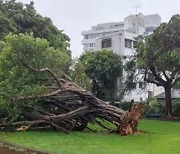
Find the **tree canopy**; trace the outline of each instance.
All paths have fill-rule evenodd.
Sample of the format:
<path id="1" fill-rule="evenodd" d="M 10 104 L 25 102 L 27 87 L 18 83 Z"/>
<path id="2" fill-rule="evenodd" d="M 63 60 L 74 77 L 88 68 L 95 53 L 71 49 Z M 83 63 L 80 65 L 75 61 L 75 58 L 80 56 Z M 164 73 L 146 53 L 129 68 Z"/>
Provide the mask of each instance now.
<path id="1" fill-rule="evenodd" d="M 150 83 L 156 84 L 158 86 L 163 86 L 165 90 L 166 100 L 166 115 L 171 115 L 172 113 L 171 100 L 171 88 L 173 88 L 177 83 L 180 79 L 180 15 L 174 15 L 170 20 L 168 23 L 163 23 L 157 28 L 155 30 L 150 36 L 144 37 L 140 37 L 137 39 L 138 43 L 137 44 L 137 48 L 135 57 L 137 64 L 137 66 L 141 73 L 144 77 L 144 80 Z"/>
<path id="2" fill-rule="evenodd" d="M 111 99 L 111 100 L 116 98 L 117 92 L 117 82 L 119 77 L 119 80 L 122 76 L 123 65 L 122 64 L 121 57 L 111 51 L 105 50 L 101 50 L 103 51 L 88 52 L 84 53 L 80 58 L 80 59 L 85 66 L 85 71 L 89 77 L 91 80 L 92 78 L 92 92 L 98 97 L 102 99 L 108 100 Z"/>
<path id="3" fill-rule="evenodd" d="M 43 94 L 47 92 L 53 91 L 52 81 L 55 80 L 46 72 L 38 72 L 32 69 L 40 70 L 42 68 L 48 68 L 55 72 L 59 77 L 68 71 L 71 60 L 70 56 L 66 52 L 59 49 L 55 49 L 51 47 L 47 40 L 38 38 L 35 38 L 31 35 L 25 34 L 27 35 L 21 34 L 17 35 L 9 34 L 5 39 L 5 41 L 1 51 L 0 58 L 0 85 L 1 109 L 6 106 L 6 108 L 12 103 L 12 99 L 21 96 L 35 95 L 39 94 Z"/>
<path id="4" fill-rule="evenodd" d="M 30 1 L 30 4 L 24 4 L 15 0 L 6 1 L 0 0 L 0 39 L 2 39 L 10 32 L 15 33 L 13 34 L 25 33 L 29 33 L 33 32 L 34 37 L 44 38 L 48 40 L 50 42 L 50 46 L 52 46 L 55 48 L 61 48 L 61 50 L 64 50 L 69 52 L 70 55 L 69 46 L 69 41 L 70 41 L 69 37 L 60 30 L 55 26 L 53 24 L 50 18 L 44 17 L 37 13 L 34 7 L 34 3 Z"/>
<path id="5" fill-rule="evenodd" d="M 83 63 L 79 60 L 77 60 L 79 61 L 75 60 L 71 70 L 70 72 L 70 76 L 72 80 L 73 81 L 78 84 L 85 89 L 91 91 L 92 87 L 91 79 L 88 77 L 85 71 L 85 67 Z"/>

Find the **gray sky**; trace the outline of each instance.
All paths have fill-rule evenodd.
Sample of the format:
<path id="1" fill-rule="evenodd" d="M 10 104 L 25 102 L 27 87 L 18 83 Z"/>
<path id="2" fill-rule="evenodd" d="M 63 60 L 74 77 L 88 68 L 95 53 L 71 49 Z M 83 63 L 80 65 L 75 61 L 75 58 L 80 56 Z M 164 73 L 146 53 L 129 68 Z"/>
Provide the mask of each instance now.
<path id="1" fill-rule="evenodd" d="M 83 52 L 81 42 L 82 37 L 81 35 L 81 31 L 90 29 L 92 25 L 93 26 L 99 23 L 110 22 L 114 22 L 123 21 L 124 18 L 131 14 L 135 14 L 136 12 L 135 6 L 140 5 L 140 8 L 138 9 L 138 13 L 140 12 L 145 15 L 158 13 L 161 17 L 163 22 L 167 22 L 171 17 L 172 15 L 180 13 L 180 0 L 33 0 L 35 2 L 35 7 L 38 13 L 44 16 L 51 18 L 53 22 L 57 27 L 65 32 L 71 39 L 71 49 L 73 57 L 78 57 Z M 27 4 L 32 0 L 17 0 Z"/>

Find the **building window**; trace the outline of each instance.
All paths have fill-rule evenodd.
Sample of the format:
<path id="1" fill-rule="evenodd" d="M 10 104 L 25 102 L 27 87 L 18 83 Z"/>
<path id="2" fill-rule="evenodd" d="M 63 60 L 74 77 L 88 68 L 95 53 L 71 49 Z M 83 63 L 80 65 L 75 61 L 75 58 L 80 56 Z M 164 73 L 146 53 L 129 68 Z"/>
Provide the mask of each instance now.
<path id="1" fill-rule="evenodd" d="M 89 35 L 86 34 L 84 37 L 85 39 L 89 39 Z"/>
<path id="2" fill-rule="evenodd" d="M 137 48 L 137 41 L 133 41 L 133 48 Z"/>
<path id="3" fill-rule="evenodd" d="M 95 43 L 90 43 L 90 47 L 95 47 Z"/>
<path id="4" fill-rule="evenodd" d="M 139 82 L 139 88 L 142 89 L 143 87 L 143 82 Z"/>
<path id="5" fill-rule="evenodd" d="M 120 25 L 114 25 L 114 27 L 120 27 Z"/>
<path id="6" fill-rule="evenodd" d="M 108 48 L 112 47 L 112 40 L 113 39 L 110 38 L 102 40 L 102 48 Z"/>
<path id="7" fill-rule="evenodd" d="M 125 40 L 125 47 L 130 48 L 132 48 L 132 40 L 126 39 Z"/>
<path id="8" fill-rule="evenodd" d="M 146 27 L 146 33 L 152 33 L 154 31 L 155 27 L 153 26 L 149 27 Z"/>
<path id="9" fill-rule="evenodd" d="M 89 44 L 84 44 L 84 47 L 87 48 L 89 47 Z"/>

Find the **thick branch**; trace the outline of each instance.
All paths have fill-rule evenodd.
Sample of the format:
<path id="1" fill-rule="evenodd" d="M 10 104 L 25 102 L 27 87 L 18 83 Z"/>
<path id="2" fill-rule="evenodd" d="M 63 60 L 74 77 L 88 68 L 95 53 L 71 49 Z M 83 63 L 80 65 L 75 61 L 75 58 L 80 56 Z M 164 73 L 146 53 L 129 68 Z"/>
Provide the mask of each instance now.
<path id="1" fill-rule="evenodd" d="M 157 81 L 152 79 L 148 79 L 147 76 L 148 75 L 147 72 L 145 72 L 144 81 L 147 81 L 145 82 L 156 84 L 158 86 L 165 86 L 163 84 Z"/>
<path id="2" fill-rule="evenodd" d="M 52 116 L 41 116 L 40 118 L 44 119 L 45 120 L 52 120 L 50 119 L 57 120 L 68 120 L 70 118 L 74 118 L 76 116 L 83 115 L 83 114 L 88 112 L 90 110 L 86 110 L 88 109 L 88 106 L 84 106 L 77 108 L 77 109 L 70 112 L 58 115 Z"/>
<path id="3" fill-rule="evenodd" d="M 168 76 L 164 70 L 163 73 L 163 74 L 168 82 L 172 81 L 171 80 Z"/>
<path id="4" fill-rule="evenodd" d="M 52 96 L 57 94 L 61 92 L 63 90 L 59 89 L 58 90 L 45 94 L 34 95 L 24 96 L 15 97 L 15 96 L 12 97 L 13 103 L 17 104 L 15 103 L 23 101 L 25 100 L 34 99 L 44 98 Z"/>
<path id="5" fill-rule="evenodd" d="M 41 68 L 37 69 L 32 67 L 27 64 L 21 59 L 20 58 L 21 63 L 27 68 L 35 72 L 47 72 L 54 78 L 57 83 L 60 89 L 61 87 L 61 83 L 58 78 L 56 74 L 51 70 L 48 68 Z"/>
<path id="6" fill-rule="evenodd" d="M 30 126 L 43 123 L 47 123 L 47 121 L 45 120 L 36 120 L 32 121 L 20 121 L 9 124 L 0 124 L 0 127 L 5 127 L 9 125 L 15 126 L 22 125 Z"/>
<path id="7" fill-rule="evenodd" d="M 171 79 L 170 77 L 171 81 L 173 81 L 175 77 L 178 72 L 178 70 L 176 68 L 173 72 L 172 70 Z"/>
<path id="8" fill-rule="evenodd" d="M 150 69 L 152 73 L 155 78 L 155 80 L 162 84 L 164 86 L 166 86 L 166 81 L 164 80 L 157 74 L 154 66 L 153 67 L 152 65 Z"/>

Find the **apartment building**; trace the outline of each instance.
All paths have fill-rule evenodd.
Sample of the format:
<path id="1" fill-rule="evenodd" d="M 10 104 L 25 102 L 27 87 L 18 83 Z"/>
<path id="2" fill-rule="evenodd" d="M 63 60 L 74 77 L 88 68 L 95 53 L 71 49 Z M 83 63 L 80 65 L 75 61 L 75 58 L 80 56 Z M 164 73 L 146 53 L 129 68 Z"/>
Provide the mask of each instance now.
<path id="1" fill-rule="evenodd" d="M 135 46 L 135 37 L 139 36 L 140 35 L 148 35 L 152 33 L 155 28 L 159 26 L 161 22 L 161 18 L 158 14 L 144 15 L 140 13 L 136 15 L 131 15 L 123 19 L 125 20 L 121 22 L 112 22 L 99 24 L 95 26 L 92 26 L 90 30 L 83 31 L 82 34 L 83 38 L 82 43 L 84 52 L 85 51 L 95 51 L 105 49 L 111 50 L 116 53 L 122 57 L 124 63 L 128 60 L 130 56 L 132 56 L 135 51 L 134 44 Z M 130 100 L 139 101 L 147 99 L 150 96 L 156 95 L 162 92 L 162 89 L 156 88 L 153 84 L 149 84 L 146 89 L 142 90 L 142 82 L 144 81 L 139 80 L 141 81 L 137 84 L 136 89 L 125 95 L 124 98 L 126 100 Z M 117 96 L 120 91 L 120 89 L 117 89 Z M 117 87 L 121 87 L 120 84 L 119 86 L 117 81 Z M 124 71 L 124 75 L 125 77 L 125 73 Z"/>

